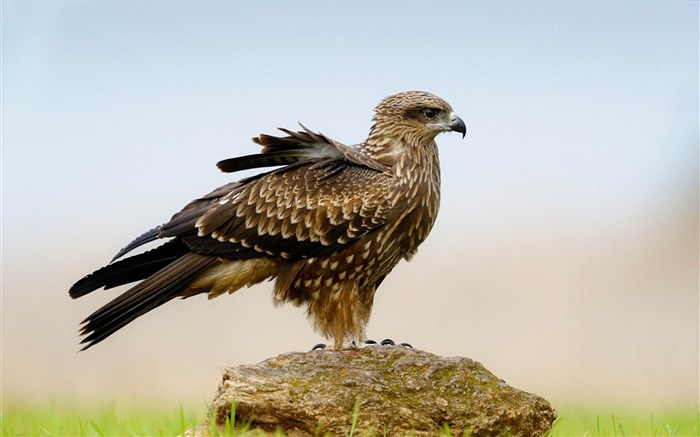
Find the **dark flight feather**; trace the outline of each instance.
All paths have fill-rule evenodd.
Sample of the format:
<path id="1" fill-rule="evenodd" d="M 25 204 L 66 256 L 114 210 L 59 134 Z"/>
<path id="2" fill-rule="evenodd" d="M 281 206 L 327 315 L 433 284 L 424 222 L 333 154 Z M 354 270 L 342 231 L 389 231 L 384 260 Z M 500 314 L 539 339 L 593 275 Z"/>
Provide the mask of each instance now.
<path id="1" fill-rule="evenodd" d="M 321 134 L 314 133 L 301 124 L 300 125 L 305 131 L 297 132 L 282 128 L 277 128 L 288 135 L 284 137 L 278 137 L 262 134 L 252 140 L 263 147 L 262 153 L 226 159 L 218 162 L 217 166 L 221 171 L 230 173 L 249 169 L 288 165 L 303 161 L 309 161 L 323 159 L 336 159 L 344 157 L 343 149 L 345 146 L 330 139 Z"/>
<path id="2" fill-rule="evenodd" d="M 70 288 L 69 293 L 72 298 L 77 298 L 103 287 L 107 289 L 144 279 L 158 271 L 189 251 L 186 245 L 179 241 L 175 240 L 151 250 L 110 264 L 81 279 Z"/>
<path id="3" fill-rule="evenodd" d="M 111 263 L 115 261 L 134 249 L 150 242 L 155 241 L 159 238 L 159 233 L 160 227 L 158 226 L 142 234 L 136 238 L 126 246 L 123 248 L 112 258 Z"/>
<path id="4" fill-rule="evenodd" d="M 216 262 L 215 258 L 195 254 L 190 252 L 172 262 L 158 271 L 154 274 L 86 318 L 82 323 L 81 334 L 87 336 L 80 342 L 85 345 L 82 350 L 87 349 L 103 340 L 138 317 L 177 297 L 179 292 L 195 277 L 204 270 Z"/>

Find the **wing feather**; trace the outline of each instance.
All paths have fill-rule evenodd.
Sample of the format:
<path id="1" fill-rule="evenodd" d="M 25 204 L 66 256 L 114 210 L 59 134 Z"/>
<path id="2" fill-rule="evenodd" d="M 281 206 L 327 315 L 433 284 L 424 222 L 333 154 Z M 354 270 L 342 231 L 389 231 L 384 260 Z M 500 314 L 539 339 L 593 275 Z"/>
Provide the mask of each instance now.
<path id="1" fill-rule="evenodd" d="M 289 165 L 302 161 L 325 159 L 336 159 L 344 157 L 345 146 L 329 138 L 322 134 L 313 132 L 300 124 L 304 132 L 296 132 L 283 128 L 277 128 L 288 135 L 283 137 L 262 134 L 252 140 L 263 147 L 262 153 L 226 159 L 218 162 L 217 166 L 221 171 L 230 173 L 255 168 Z"/>
<path id="2" fill-rule="evenodd" d="M 235 198 L 213 204 L 199 217 L 195 224 L 200 238 L 187 240 L 187 244 L 195 251 L 208 251 L 217 243 L 239 245 L 264 253 L 279 255 L 284 253 L 286 257 L 311 257 L 334 252 L 349 242 L 382 225 L 391 209 L 388 198 L 389 177 L 384 173 L 344 161 L 319 163 L 298 167 L 290 171 L 278 171 L 270 173 L 243 186 Z"/>
<path id="3" fill-rule="evenodd" d="M 228 186 L 229 191 L 217 190 L 218 197 L 207 197 L 194 201 L 160 228 L 159 238 L 179 237 L 192 251 L 202 254 L 233 258 L 249 258 L 262 255 L 279 256 L 289 259 L 320 256 L 330 254 L 385 223 L 392 209 L 388 195 L 390 177 L 384 173 L 342 159 L 337 162 L 320 165 L 309 163 L 270 172 L 245 182 Z"/>
<path id="4" fill-rule="evenodd" d="M 110 262 L 114 262 L 115 261 L 136 248 L 153 241 L 157 240 L 159 232 L 159 227 L 155 227 L 139 236 L 122 249 L 114 256 Z"/>
<path id="5" fill-rule="evenodd" d="M 330 254 L 385 223 L 392 208 L 389 195 L 391 176 L 378 165 L 369 165 L 350 158 L 348 153 L 351 149 L 319 133 L 315 133 L 302 126 L 303 131 L 280 130 L 287 135 L 283 137 L 261 135 L 253 140 L 264 147 L 261 154 L 222 161 L 225 171 L 289 163 L 284 167 L 228 184 L 189 204 L 158 229 L 158 238 L 179 238 L 193 251 L 200 254 L 234 258 L 250 258 L 262 255 L 278 256 L 290 259 L 320 256 Z"/>

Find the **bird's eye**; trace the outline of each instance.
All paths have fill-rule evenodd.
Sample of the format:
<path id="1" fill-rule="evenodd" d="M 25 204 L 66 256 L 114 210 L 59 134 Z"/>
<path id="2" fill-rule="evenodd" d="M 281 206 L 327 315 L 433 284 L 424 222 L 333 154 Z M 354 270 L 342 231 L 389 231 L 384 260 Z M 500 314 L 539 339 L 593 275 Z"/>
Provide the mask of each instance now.
<path id="1" fill-rule="evenodd" d="M 422 114 L 427 118 L 432 120 L 433 119 L 437 116 L 438 112 L 437 110 L 431 108 L 428 108 L 421 110 Z"/>

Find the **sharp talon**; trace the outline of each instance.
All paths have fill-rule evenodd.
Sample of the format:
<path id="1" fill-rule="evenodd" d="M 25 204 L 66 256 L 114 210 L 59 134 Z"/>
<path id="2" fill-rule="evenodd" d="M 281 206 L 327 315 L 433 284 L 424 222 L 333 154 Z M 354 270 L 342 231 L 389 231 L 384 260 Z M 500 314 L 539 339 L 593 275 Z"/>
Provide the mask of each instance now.
<path id="1" fill-rule="evenodd" d="M 326 345 L 322 343 L 318 343 L 320 344 L 317 344 L 311 349 L 312 351 L 317 350 L 322 350 L 326 349 Z"/>
<path id="2" fill-rule="evenodd" d="M 381 341 L 381 345 L 386 346 L 394 346 L 395 344 L 395 342 L 393 340 L 389 339 L 385 339 Z"/>
<path id="3" fill-rule="evenodd" d="M 364 342 L 364 346 L 376 346 L 377 344 L 377 342 L 373 340 L 365 340 Z"/>
<path id="4" fill-rule="evenodd" d="M 400 344 L 400 345 L 404 347 L 409 349 L 413 349 L 413 346 L 410 344 L 405 342 Z"/>

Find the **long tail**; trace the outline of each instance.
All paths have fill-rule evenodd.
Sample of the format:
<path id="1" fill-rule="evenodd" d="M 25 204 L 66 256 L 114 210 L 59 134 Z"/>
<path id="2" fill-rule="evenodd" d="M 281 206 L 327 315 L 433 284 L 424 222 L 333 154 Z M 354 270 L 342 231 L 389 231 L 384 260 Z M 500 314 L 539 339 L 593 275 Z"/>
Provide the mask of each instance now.
<path id="1" fill-rule="evenodd" d="M 83 296 L 103 287 L 107 289 L 144 279 L 157 272 L 188 252 L 187 246 L 178 240 L 172 240 L 152 250 L 110 264 L 84 277 L 75 283 L 69 290 L 70 296 L 75 299 Z"/>
<path id="2" fill-rule="evenodd" d="M 86 318 L 82 323 L 81 334 L 86 337 L 80 342 L 85 345 L 82 350 L 87 349 L 102 341 L 140 316 L 181 295 L 181 293 L 194 278 L 208 268 L 218 262 L 216 258 L 189 252 L 179 257 L 121 295 L 105 305 Z M 116 263 L 104 269 L 120 264 Z M 128 261 L 136 257 L 122 261 Z"/>

